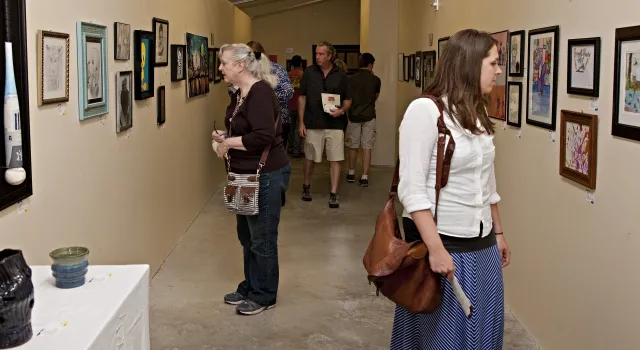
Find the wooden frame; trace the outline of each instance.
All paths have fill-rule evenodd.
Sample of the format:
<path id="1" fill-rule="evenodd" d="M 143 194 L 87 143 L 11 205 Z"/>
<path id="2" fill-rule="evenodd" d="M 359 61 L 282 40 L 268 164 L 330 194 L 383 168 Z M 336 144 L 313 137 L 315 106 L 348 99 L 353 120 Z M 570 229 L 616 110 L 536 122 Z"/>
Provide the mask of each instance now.
<path id="1" fill-rule="evenodd" d="M 134 92 L 135 100 L 140 100 L 152 97 L 154 97 L 154 65 L 155 49 L 154 36 L 152 32 L 139 30 L 134 30 Z M 143 44 L 145 50 L 143 51 Z"/>
<path id="2" fill-rule="evenodd" d="M 166 91 L 165 86 L 159 86 L 158 88 L 157 105 L 157 125 L 162 125 L 165 123 L 166 119 Z"/>
<path id="3" fill-rule="evenodd" d="M 522 94 L 523 86 L 522 82 L 515 82 L 509 81 L 507 84 L 507 92 L 508 100 L 507 115 L 506 120 L 507 124 L 516 127 L 521 127 L 522 113 Z M 512 88 L 518 90 L 516 97 L 512 92 Z M 517 113 L 516 120 L 512 120 L 513 113 Z"/>
<path id="4" fill-rule="evenodd" d="M 186 79 L 186 45 L 172 44 L 171 47 L 171 81 L 181 81 Z"/>
<path id="5" fill-rule="evenodd" d="M 509 36 L 509 68 L 508 75 L 511 77 L 523 77 L 525 68 L 525 52 L 524 48 L 526 44 L 525 39 L 525 30 L 520 30 L 511 32 Z M 516 39 L 514 43 L 514 38 Z"/>
<path id="6" fill-rule="evenodd" d="M 78 69 L 79 119 L 83 120 L 94 117 L 104 115 L 109 113 L 108 60 L 107 26 L 84 22 L 77 22 L 77 39 Z"/>
<path id="7" fill-rule="evenodd" d="M 629 139 L 640 141 L 640 74 L 636 75 L 630 64 L 632 59 L 634 63 L 639 58 L 636 52 L 640 51 L 640 26 L 617 28 L 615 32 L 615 51 L 613 87 L 614 88 L 613 99 L 612 135 Z"/>
<path id="8" fill-rule="evenodd" d="M 125 61 L 130 59 L 131 53 L 131 25 L 119 22 L 114 22 L 114 60 L 120 60 Z M 123 41 L 120 46 L 118 40 L 122 40 Z M 119 49 L 119 45 L 122 49 L 121 53 Z"/>
<path id="9" fill-rule="evenodd" d="M 69 102 L 69 81 L 70 69 L 69 65 L 70 53 L 70 36 L 69 34 L 50 31 L 38 30 L 37 35 L 37 68 L 38 102 L 38 106 L 49 104 L 65 102 Z M 58 51 L 54 61 L 50 61 L 46 56 L 47 51 L 44 42 L 46 38 L 60 39 L 64 41 L 64 51 L 61 56 Z M 45 97 L 45 85 L 60 84 L 60 80 L 62 80 L 64 95 L 57 97 Z M 58 67 L 52 67 L 56 73 L 54 77 L 47 73 L 47 68 L 49 63 L 53 65 L 57 63 Z M 59 60 L 64 60 L 61 64 Z M 55 51 L 50 54 L 56 54 Z M 61 90 L 59 86 L 57 90 Z"/>
<path id="10" fill-rule="evenodd" d="M 596 188 L 597 158 L 597 137 L 598 119 L 597 115 L 575 112 L 561 109 L 560 161 L 559 166 L 559 171 L 560 175 L 576 182 L 592 190 Z"/>
<path id="11" fill-rule="evenodd" d="M 166 20 L 154 17 L 152 20 L 154 43 L 154 67 L 163 66 L 167 66 L 169 61 L 170 49 L 169 42 L 169 35 L 170 31 L 169 22 Z M 166 25 L 166 32 L 162 29 L 163 38 L 159 38 L 158 35 L 159 35 L 158 28 L 162 28 L 163 25 Z M 161 59 L 164 57 L 166 59 Z"/>
<path id="12" fill-rule="evenodd" d="M 6 163 L 4 142 L 0 143 L 0 152 L 2 156 L 0 166 L 3 176 L 0 177 L 0 210 L 3 210 L 33 195 L 30 131 L 30 119 L 28 73 L 28 47 L 26 17 L 26 0 L 17 0 L 8 2 L 7 6 L 2 6 L 0 12 L 3 22 L 8 19 L 10 23 L 0 26 L 0 37 L 7 39 L 7 33 L 12 43 L 12 58 L 18 103 L 20 110 L 20 117 L 22 165 L 26 172 L 26 179 L 19 185 L 10 185 L 4 179 L 4 175 Z M 0 74 L 6 76 L 6 45 L 0 45 Z M 0 118 L 0 129 L 4 130 L 4 118 Z M 0 89 L 4 97 L 5 84 L 0 84 Z"/>
<path id="13" fill-rule="evenodd" d="M 595 97 L 599 97 L 600 73 L 600 59 L 601 41 L 600 37 L 592 37 L 594 38 L 572 39 L 568 40 L 567 81 L 567 93 Z M 583 86 L 573 86 L 575 83 Z M 580 46 L 580 51 L 577 50 Z M 588 76 L 591 72 L 591 77 Z"/>
<path id="14" fill-rule="evenodd" d="M 559 26 L 551 26 L 529 31 L 528 38 L 528 53 L 527 96 L 526 123 L 532 125 L 554 131 L 556 130 L 557 103 L 559 60 Z M 542 76 L 543 81 L 533 81 L 534 73 L 539 71 L 543 74 L 537 74 L 538 79 Z M 538 45 L 542 44 L 534 51 L 531 45 Z M 540 107 L 547 110 L 540 111 Z M 550 39 L 550 42 L 546 41 L 546 39 Z M 538 62 L 533 62 L 535 58 Z"/>
<path id="15" fill-rule="evenodd" d="M 115 87 L 116 113 L 115 124 L 116 122 L 116 134 L 121 132 L 131 128 L 133 124 L 133 83 L 134 77 L 133 72 L 129 70 L 130 71 L 121 71 L 116 73 Z M 128 80 L 127 84 L 128 92 L 128 99 L 124 101 L 128 103 L 128 107 L 129 118 L 128 123 L 123 124 L 122 121 L 121 106 L 123 101 L 121 96 L 122 88 L 120 83 L 121 79 L 126 77 Z"/>

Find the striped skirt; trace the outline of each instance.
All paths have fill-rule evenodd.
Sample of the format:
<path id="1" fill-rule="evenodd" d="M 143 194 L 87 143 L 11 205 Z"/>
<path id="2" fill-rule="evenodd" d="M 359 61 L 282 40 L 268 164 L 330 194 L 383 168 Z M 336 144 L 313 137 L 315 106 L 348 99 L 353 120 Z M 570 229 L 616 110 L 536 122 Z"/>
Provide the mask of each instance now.
<path id="1" fill-rule="evenodd" d="M 392 350 L 501 350 L 503 342 L 504 318 L 503 284 L 501 262 L 497 245 L 477 251 L 461 253 L 451 253 L 456 267 L 455 274 L 473 306 L 472 318 L 467 319 L 452 289 L 451 284 L 446 278 L 442 277 L 443 294 L 441 306 L 433 314 L 413 314 L 398 306 L 396 308 L 390 348 Z"/>

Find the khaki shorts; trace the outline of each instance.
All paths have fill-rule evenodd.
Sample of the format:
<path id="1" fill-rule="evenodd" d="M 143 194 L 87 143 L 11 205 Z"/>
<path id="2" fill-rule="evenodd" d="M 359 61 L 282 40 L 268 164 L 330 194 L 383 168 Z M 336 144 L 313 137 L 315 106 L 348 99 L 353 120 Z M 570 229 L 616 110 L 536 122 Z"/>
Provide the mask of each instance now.
<path id="1" fill-rule="evenodd" d="M 348 148 L 357 149 L 361 147 L 368 150 L 373 148 L 374 143 L 375 139 L 376 129 L 376 120 L 375 118 L 370 121 L 361 123 L 356 123 L 349 121 L 347 128 L 347 140 L 346 144 Z"/>
<path id="2" fill-rule="evenodd" d="M 304 148 L 306 159 L 311 160 L 317 163 L 321 163 L 323 158 L 323 152 L 326 148 L 327 161 L 344 161 L 344 134 L 343 130 L 333 129 L 307 129 Z"/>

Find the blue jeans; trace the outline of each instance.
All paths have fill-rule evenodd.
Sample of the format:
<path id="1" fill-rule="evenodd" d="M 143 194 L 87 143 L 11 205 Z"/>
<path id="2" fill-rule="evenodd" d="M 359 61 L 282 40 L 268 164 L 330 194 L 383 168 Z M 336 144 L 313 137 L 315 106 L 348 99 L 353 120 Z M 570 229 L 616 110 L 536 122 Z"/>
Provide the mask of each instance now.
<path id="1" fill-rule="evenodd" d="M 289 164 L 278 170 L 261 174 L 258 203 L 259 207 L 259 214 L 253 216 L 237 215 L 237 231 L 239 240 L 243 248 L 244 262 L 244 280 L 238 285 L 237 292 L 252 301 L 263 306 L 269 306 L 276 303 L 279 280 L 278 249 L 278 229 L 282 204 L 282 193 L 287 191 L 289 185 L 291 170 L 291 165 Z"/>

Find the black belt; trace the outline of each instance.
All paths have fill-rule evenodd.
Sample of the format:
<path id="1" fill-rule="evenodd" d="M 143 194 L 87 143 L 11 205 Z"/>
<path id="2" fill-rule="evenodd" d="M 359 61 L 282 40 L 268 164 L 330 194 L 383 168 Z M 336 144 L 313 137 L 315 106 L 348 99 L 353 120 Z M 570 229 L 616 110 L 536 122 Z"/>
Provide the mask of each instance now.
<path id="1" fill-rule="evenodd" d="M 440 237 L 445 249 L 451 253 L 462 253 L 476 251 L 488 248 L 496 244 L 496 236 L 494 230 L 491 230 L 490 234 L 485 237 L 476 236 L 478 237 L 466 238 L 455 237 L 439 234 Z M 403 217 L 403 226 L 406 242 L 422 241 L 422 240 L 417 227 L 411 219 Z M 480 229 L 480 234 L 481 236 L 483 226 L 481 222 Z"/>

